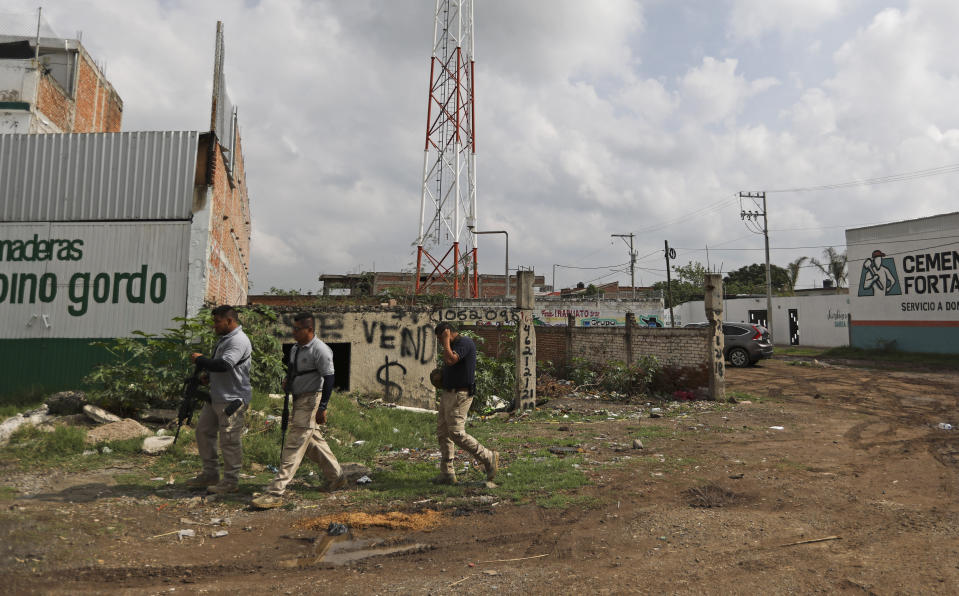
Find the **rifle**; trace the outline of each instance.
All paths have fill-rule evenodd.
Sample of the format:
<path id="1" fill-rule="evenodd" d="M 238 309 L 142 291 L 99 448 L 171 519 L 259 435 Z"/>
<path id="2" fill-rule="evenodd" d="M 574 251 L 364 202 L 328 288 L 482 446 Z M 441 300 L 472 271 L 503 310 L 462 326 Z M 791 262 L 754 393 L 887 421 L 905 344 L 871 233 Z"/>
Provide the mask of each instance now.
<path id="1" fill-rule="evenodd" d="M 173 443 L 175 444 L 178 438 L 181 429 L 184 423 L 191 421 L 198 401 L 206 401 L 210 399 L 201 389 L 200 373 L 201 369 L 199 365 L 196 365 L 193 374 L 184 381 L 183 396 L 178 412 L 178 424 Z"/>

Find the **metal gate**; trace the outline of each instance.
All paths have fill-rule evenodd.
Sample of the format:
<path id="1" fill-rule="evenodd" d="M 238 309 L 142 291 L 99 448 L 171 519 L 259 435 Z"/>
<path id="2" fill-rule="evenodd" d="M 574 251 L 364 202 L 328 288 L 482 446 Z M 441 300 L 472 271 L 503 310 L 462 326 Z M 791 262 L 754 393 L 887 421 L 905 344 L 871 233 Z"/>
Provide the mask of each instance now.
<path id="1" fill-rule="evenodd" d="M 789 341 L 790 345 L 800 345 L 799 330 L 799 322 L 798 309 L 788 309 L 789 331 Z"/>

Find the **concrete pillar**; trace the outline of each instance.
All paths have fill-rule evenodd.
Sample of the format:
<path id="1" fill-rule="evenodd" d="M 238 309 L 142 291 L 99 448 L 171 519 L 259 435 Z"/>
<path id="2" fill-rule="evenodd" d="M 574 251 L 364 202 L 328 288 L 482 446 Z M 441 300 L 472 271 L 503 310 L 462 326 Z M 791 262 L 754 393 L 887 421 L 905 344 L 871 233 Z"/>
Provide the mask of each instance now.
<path id="1" fill-rule="evenodd" d="M 625 318 L 625 352 L 626 350 L 625 361 L 628 368 L 633 364 L 633 331 L 636 325 L 635 313 L 627 312 Z"/>
<path id="2" fill-rule="evenodd" d="M 566 337 L 566 351 L 564 365 L 564 373 L 569 374 L 573 367 L 572 362 L 574 352 L 573 345 L 573 335 L 576 323 L 575 315 L 569 313 L 567 316 Z"/>
<path id="3" fill-rule="evenodd" d="M 535 328 L 533 322 L 533 315 L 534 299 L 533 289 L 534 271 L 519 271 L 517 278 L 516 308 L 518 313 L 515 367 L 516 375 L 516 390 L 513 404 L 515 409 L 525 409 L 535 407 L 536 397 L 536 357 Z"/>
<path id="4" fill-rule="evenodd" d="M 725 370 L 723 322 L 722 278 L 721 274 L 706 274 L 705 283 L 705 312 L 710 331 L 708 352 L 710 372 L 709 379 L 709 398 L 716 401 L 725 401 Z"/>

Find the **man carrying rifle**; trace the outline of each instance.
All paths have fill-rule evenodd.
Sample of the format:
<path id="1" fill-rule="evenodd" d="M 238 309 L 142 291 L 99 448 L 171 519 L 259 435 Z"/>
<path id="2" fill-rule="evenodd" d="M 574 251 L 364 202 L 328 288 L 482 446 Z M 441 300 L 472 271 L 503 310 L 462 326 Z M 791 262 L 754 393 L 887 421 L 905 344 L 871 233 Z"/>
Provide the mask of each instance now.
<path id="1" fill-rule="evenodd" d="M 237 493 L 240 470 L 242 466 L 242 447 L 241 438 L 244 430 L 245 414 L 252 396 L 250 376 L 252 345 L 239 324 L 236 311 L 230 306 L 222 305 L 212 311 L 214 332 L 220 337 L 210 358 L 198 353 L 191 354 L 191 359 L 199 369 L 207 371 L 209 375 L 211 401 L 203 405 L 196 427 L 197 448 L 204 468 L 200 474 L 187 482 L 188 486 L 205 489 L 216 494 Z M 223 478 L 220 480 L 217 447 L 218 438 L 223 460 Z"/>
<path id="2" fill-rule="evenodd" d="M 346 481 L 339 464 L 319 429 L 319 425 L 326 423 L 326 410 L 333 389 L 334 373 L 332 349 L 314 335 L 314 317 L 307 313 L 295 315 L 292 330 L 296 344 L 290 352 L 287 377 L 284 382 L 284 392 L 293 395 L 293 406 L 289 429 L 282 447 L 281 465 L 273 481 L 266 489 L 266 494 L 253 500 L 252 504 L 257 508 L 270 509 L 284 504 L 282 496 L 305 455 L 318 464 L 329 483 L 329 490 L 333 491 L 343 487 Z"/>

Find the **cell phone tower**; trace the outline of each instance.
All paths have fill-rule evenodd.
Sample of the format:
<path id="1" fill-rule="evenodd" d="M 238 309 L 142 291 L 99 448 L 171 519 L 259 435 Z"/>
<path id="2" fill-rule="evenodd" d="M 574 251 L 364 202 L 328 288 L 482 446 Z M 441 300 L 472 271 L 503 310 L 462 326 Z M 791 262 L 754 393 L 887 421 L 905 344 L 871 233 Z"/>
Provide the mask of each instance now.
<path id="1" fill-rule="evenodd" d="M 434 16 L 434 40 L 431 58 L 419 231 L 417 239 L 417 259 L 416 294 L 428 290 L 435 284 L 455 296 L 478 297 L 477 250 L 476 236 L 472 232 L 476 225 L 476 176 L 473 0 L 437 0 Z"/>

